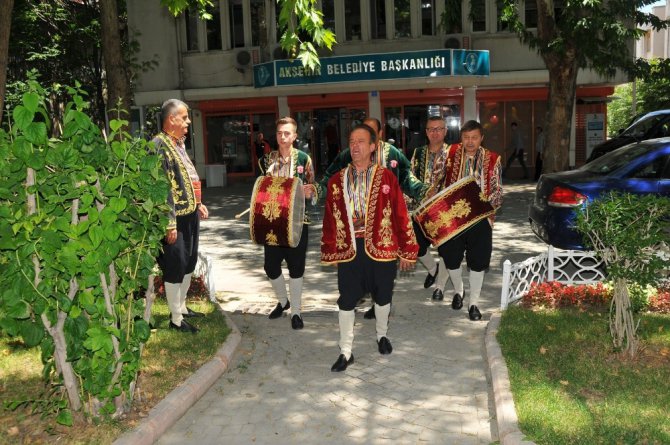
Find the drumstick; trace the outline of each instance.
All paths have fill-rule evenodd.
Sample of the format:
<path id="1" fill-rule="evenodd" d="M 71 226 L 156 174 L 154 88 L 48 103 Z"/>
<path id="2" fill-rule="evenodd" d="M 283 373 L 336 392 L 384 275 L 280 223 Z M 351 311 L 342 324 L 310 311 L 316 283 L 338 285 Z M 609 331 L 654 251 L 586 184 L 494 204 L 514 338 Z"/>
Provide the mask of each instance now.
<path id="1" fill-rule="evenodd" d="M 247 209 L 240 213 L 235 215 L 235 219 L 239 219 L 246 214 L 250 212 L 251 208 L 247 208 Z"/>

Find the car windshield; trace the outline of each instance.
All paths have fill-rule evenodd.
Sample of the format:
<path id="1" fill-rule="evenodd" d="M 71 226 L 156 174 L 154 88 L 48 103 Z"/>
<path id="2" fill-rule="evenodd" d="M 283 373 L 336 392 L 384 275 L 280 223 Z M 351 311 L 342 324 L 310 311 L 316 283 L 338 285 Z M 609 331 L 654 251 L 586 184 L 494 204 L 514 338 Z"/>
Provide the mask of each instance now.
<path id="1" fill-rule="evenodd" d="M 644 137 L 650 130 L 658 125 L 662 122 L 668 119 L 668 114 L 657 114 L 650 116 L 641 118 L 641 119 L 633 123 L 632 125 L 622 132 L 621 136 L 627 136 L 632 137 L 638 140 Z"/>
<path id="2" fill-rule="evenodd" d="M 641 144 L 634 144 L 623 147 L 606 154 L 586 164 L 579 168 L 580 170 L 599 175 L 606 175 L 628 164 L 634 159 L 654 149 L 652 145 L 643 143 Z"/>

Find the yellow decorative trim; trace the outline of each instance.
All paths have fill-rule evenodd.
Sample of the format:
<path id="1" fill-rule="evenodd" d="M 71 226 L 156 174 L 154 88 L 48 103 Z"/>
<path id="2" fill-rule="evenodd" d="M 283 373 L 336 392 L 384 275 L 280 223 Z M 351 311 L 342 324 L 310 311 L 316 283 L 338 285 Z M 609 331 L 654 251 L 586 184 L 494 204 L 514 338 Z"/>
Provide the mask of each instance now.
<path id="1" fill-rule="evenodd" d="M 439 230 L 441 227 L 450 225 L 454 218 L 461 218 L 470 214 L 471 210 L 470 204 L 464 199 L 460 199 L 453 204 L 448 211 L 439 212 L 439 216 L 437 221 L 431 221 L 426 223 L 425 226 L 429 236 L 433 238 L 437 235 Z"/>
<path id="2" fill-rule="evenodd" d="M 383 247 L 393 246 L 392 231 L 392 222 L 391 220 L 392 210 L 390 206 L 390 201 L 386 201 L 388 202 L 383 210 L 383 216 L 382 220 L 380 224 L 379 235 L 380 238 L 376 246 Z"/>

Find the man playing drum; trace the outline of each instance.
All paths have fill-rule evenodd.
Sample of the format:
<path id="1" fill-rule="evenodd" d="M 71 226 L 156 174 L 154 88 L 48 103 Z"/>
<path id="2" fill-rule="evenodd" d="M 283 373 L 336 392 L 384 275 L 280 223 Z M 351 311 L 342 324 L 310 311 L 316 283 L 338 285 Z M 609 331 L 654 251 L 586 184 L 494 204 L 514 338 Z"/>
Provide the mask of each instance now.
<path id="1" fill-rule="evenodd" d="M 278 303 L 269 315 L 270 320 L 279 318 L 285 310 L 291 308 L 291 325 L 293 329 L 302 329 L 304 324 L 301 315 L 301 300 L 308 239 L 308 223 L 304 220 L 300 241 L 296 247 L 289 247 L 264 245 L 264 269 L 275 293 Z M 279 177 L 296 177 L 302 180 L 305 190 L 310 190 L 310 197 L 314 192 L 314 187 L 307 184 L 313 184 L 315 175 L 311 159 L 308 154 L 295 148 L 293 144 L 297 137 L 297 124 L 295 120 L 289 117 L 283 117 L 276 122 L 276 136 L 279 149 L 266 154 L 258 163 L 264 175 Z M 280 264 L 286 259 L 290 277 L 289 285 L 290 303 L 288 299 L 286 285 Z"/>
<path id="2" fill-rule="evenodd" d="M 452 300 L 452 309 L 459 310 L 463 307 L 464 292 L 461 265 L 464 255 L 470 272 L 469 316 L 470 320 L 481 320 L 481 314 L 477 306 L 483 282 L 485 270 L 489 267 L 492 249 L 492 230 L 495 214 L 482 219 L 463 232 L 439 246 L 438 252 L 449 270 L 449 274 L 456 292 Z M 446 188 L 467 176 L 474 176 L 481 191 L 480 196 L 488 201 L 495 210 L 499 209 L 502 203 L 501 162 L 499 155 L 482 147 L 483 135 L 483 127 L 478 121 L 470 120 L 461 127 L 461 144 L 454 144 L 449 147 L 442 188 Z"/>
<path id="3" fill-rule="evenodd" d="M 376 146 L 372 156 L 372 162 L 380 166 L 385 167 L 393 172 L 397 178 L 403 193 L 407 195 L 411 198 L 419 200 L 425 193 L 428 188 L 412 174 L 409 161 L 402 152 L 394 146 L 382 140 L 382 130 L 380 121 L 375 118 L 366 118 L 362 123 L 375 130 Z M 321 181 L 315 184 L 314 193 L 318 192 L 318 196 L 325 196 L 325 191 L 329 178 L 347 166 L 352 160 L 350 149 L 345 149 L 339 153 L 333 162 L 326 170 Z M 375 319 L 374 305 L 364 314 L 366 319 Z M 312 192 L 306 191 L 306 197 L 310 197 Z M 429 286 L 433 283 L 429 275 L 425 281 L 431 280 Z"/>
<path id="4" fill-rule="evenodd" d="M 416 148 L 411 160 L 411 171 L 416 178 L 425 184 L 432 185 L 438 182 L 442 177 L 446 162 L 448 147 L 444 140 L 446 132 L 444 120 L 441 116 L 429 116 L 426 126 L 426 135 L 430 144 Z M 433 300 L 443 300 L 443 290 L 449 277 L 446 271 L 446 266 L 442 263 L 442 274 L 440 274 L 440 264 L 434 261 L 432 254 L 428 250 L 430 246 L 430 241 L 424 234 L 417 222 L 413 220 L 413 226 L 419 247 L 418 260 L 427 270 L 428 274 L 424 282 L 424 288 L 429 288 L 439 277 L 432 296 Z M 409 210 L 414 210 L 417 200 L 411 200 L 408 204 Z"/>
<path id="5" fill-rule="evenodd" d="M 330 178 L 328 182 L 321 243 L 321 263 L 338 265 L 338 310 L 341 354 L 331 368 L 334 373 L 344 371 L 354 360 L 352 352 L 354 333 L 354 309 L 360 298 L 369 293 L 373 295 L 376 318 L 376 333 L 378 349 L 381 354 L 391 354 L 392 346 L 387 336 L 388 322 L 398 258 L 400 271 L 413 268 L 418 249 L 412 226 L 397 179 L 389 170 L 379 166 L 372 161 L 372 154 L 376 148 L 376 135 L 373 129 L 364 124 L 354 127 L 349 140 L 352 163 Z"/>

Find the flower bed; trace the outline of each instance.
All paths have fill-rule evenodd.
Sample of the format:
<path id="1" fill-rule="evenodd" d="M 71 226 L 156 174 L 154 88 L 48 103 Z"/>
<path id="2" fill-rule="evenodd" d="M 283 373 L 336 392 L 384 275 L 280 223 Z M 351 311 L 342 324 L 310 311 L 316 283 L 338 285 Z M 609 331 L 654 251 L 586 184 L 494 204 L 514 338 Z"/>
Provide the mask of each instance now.
<path id="1" fill-rule="evenodd" d="M 568 285 L 553 281 L 554 282 L 532 283 L 528 292 L 522 296 L 521 304 L 525 307 L 542 307 L 549 308 L 572 307 L 603 307 L 610 303 L 612 296 L 612 286 L 607 283 L 600 283 L 584 285 Z M 655 288 L 651 286 L 644 288 L 633 286 L 630 290 L 632 307 L 635 312 L 646 311 L 660 313 L 670 313 L 670 287 Z"/>
<path id="2" fill-rule="evenodd" d="M 205 282 L 204 278 L 201 276 L 192 276 L 190 286 L 187 294 L 187 298 L 188 297 L 203 299 L 209 299 L 209 291 Z M 161 298 L 165 298 L 165 290 L 161 276 L 156 276 L 154 279 L 154 286 L 155 292 L 157 297 Z"/>

